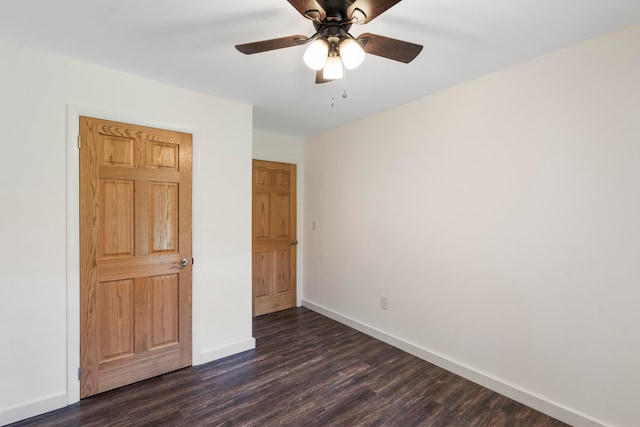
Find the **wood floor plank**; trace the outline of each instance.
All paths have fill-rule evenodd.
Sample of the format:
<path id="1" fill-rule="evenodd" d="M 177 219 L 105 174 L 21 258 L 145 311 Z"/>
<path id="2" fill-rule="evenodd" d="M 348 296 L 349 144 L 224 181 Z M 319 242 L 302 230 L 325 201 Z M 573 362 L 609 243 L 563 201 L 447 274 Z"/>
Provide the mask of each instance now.
<path id="1" fill-rule="evenodd" d="M 253 325 L 257 345 L 256 349 L 206 364 L 181 370 L 88 398 L 66 408 L 14 424 L 13 426 L 224 426 L 507 426 L 534 426 L 559 427 L 565 424 L 393 347 L 304 308 L 297 308 L 255 318 Z"/>

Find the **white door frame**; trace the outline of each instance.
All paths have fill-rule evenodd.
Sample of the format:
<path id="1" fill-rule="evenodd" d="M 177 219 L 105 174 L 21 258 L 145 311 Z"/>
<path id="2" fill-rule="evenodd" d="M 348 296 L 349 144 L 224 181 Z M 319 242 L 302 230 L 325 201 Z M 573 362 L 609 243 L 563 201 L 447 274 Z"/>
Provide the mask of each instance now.
<path id="1" fill-rule="evenodd" d="M 80 116 L 85 116 L 193 134 L 192 203 L 192 253 L 196 255 L 198 228 L 196 211 L 198 199 L 196 195 L 197 177 L 199 169 L 199 145 L 197 141 L 197 128 L 148 118 L 126 113 L 109 111 L 83 106 L 67 104 L 67 159 L 66 170 L 67 174 L 66 227 L 66 248 L 67 322 L 67 406 L 80 401 L 80 384 L 78 376 L 78 369 L 80 365 L 80 282 L 79 278 L 80 238 L 79 226 L 80 222 L 79 166 L 80 168 L 78 141 Z M 200 364 L 200 349 L 197 304 L 192 304 L 192 343 L 193 365 Z M 196 271 L 192 276 L 192 299 L 197 302 L 197 288 L 194 284 Z"/>

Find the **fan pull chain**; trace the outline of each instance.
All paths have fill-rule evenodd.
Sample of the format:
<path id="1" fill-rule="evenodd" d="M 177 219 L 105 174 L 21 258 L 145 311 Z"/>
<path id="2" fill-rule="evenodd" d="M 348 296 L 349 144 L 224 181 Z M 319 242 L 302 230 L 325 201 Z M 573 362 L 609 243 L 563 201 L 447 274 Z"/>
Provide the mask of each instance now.
<path id="1" fill-rule="evenodd" d="M 332 93 L 331 94 L 331 107 L 333 108 L 335 103 L 334 99 L 335 91 L 335 80 L 334 80 L 330 83 L 331 85 L 331 89 Z"/>
<path id="2" fill-rule="evenodd" d="M 346 99 L 348 95 L 347 94 L 347 89 L 346 91 L 347 85 L 347 74 L 345 69 L 344 72 L 344 78 L 343 76 L 344 82 L 342 98 L 345 99 Z"/>
<path id="3" fill-rule="evenodd" d="M 335 104 L 335 90 L 336 80 L 338 79 L 335 79 L 330 82 L 331 86 L 331 107 L 334 108 Z M 343 77 L 344 83 L 342 97 L 345 100 L 348 96 L 346 88 L 347 84 L 346 70 L 343 69 Z"/>

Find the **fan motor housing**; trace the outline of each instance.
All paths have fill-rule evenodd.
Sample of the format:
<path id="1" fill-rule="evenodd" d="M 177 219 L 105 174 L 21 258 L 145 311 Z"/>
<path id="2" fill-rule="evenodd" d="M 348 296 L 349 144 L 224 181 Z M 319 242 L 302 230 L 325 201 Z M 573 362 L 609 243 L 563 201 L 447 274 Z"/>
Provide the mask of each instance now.
<path id="1" fill-rule="evenodd" d="M 333 21 L 346 22 L 351 19 L 347 15 L 348 8 L 353 4 L 355 0 L 319 0 L 318 2 L 322 7 L 326 14 L 325 21 Z"/>
<path id="2" fill-rule="evenodd" d="M 345 24 L 338 22 L 314 22 L 314 26 L 317 33 L 323 38 L 327 39 L 330 37 L 336 37 L 341 38 L 345 36 L 348 32 L 352 25 L 351 23 Z"/>

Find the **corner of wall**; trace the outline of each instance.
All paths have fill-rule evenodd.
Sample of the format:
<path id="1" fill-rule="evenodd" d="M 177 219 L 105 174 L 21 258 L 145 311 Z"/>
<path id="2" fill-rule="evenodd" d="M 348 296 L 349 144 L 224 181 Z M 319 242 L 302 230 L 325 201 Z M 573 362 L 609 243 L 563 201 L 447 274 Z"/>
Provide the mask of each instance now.
<path id="1" fill-rule="evenodd" d="M 207 363 L 250 350 L 255 349 L 256 341 L 253 337 L 248 339 L 217 348 L 202 352 L 200 355 L 200 363 L 203 364 Z"/>

